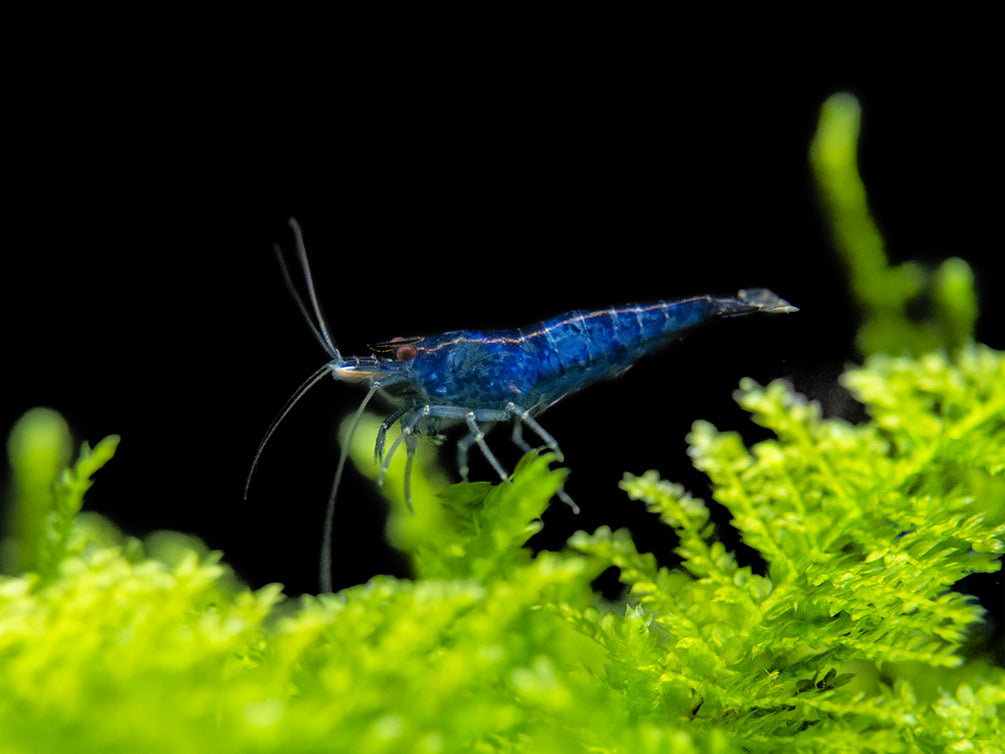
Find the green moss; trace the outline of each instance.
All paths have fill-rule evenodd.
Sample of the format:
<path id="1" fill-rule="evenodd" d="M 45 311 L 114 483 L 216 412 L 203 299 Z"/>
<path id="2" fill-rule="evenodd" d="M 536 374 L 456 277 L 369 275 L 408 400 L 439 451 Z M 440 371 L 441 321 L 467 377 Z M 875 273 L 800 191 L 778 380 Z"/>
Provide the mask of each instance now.
<path id="1" fill-rule="evenodd" d="M 9 506 L 7 518 L 11 536 L 6 537 L 0 550 L 3 554 L 2 567 L 5 572 L 31 571 L 45 579 L 52 578 L 59 563 L 66 554 L 74 518 L 81 508 L 84 494 L 90 486 L 90 476 L 113 456 L 119 440 L 117 436 L 106 437 L 92 450 L 85 442 L 74 467 L 64 468 L 70 457 L 72 442 L 68 425 L 57 412 L 46 408 L 37 408 L 29 411 L 13 426 L 8 442 L 8 451 L 13 472 L 15 505 Z"/>
<path id="2" fill-rule="evenodd" d="M 629 497 L 644 500 L 678 536 L 682 568 L 670 571 L 636 550 L 627 532 L 577 533 L 563 552 L 532 555 L 523 546 L 564 475 L 548 469 L 549 455 L 525 457 L 509 485 L 454 485 L 438 505 L 438 525 L 405 542 L 419 575 L 413 582 L 383 577 L 333 595 L 286 604 L 277 585 L 253 592 L 237 584 L 215 554 L 189 538 L 164 533 L 141 543 L 78 515 L 50 579 L 35 572 L 0 579 L 0 714 L 6 751 L 612 751 L 899 751 L 909 744 L 930 751 L 964 741 L 994 752 L 1005 695 L 1005 673 L 965 654 L 967 636 L 982 623 L 982 607 L 948 588 L 969 573 L 996 570 L 1005 544 L 1005 355 L 971 346 L 956 359 L 875 357 L 845 376 L 845 383 L 868 408 L 872 420 L 859 426 L 821 418 L 818 408 L 778 381 L 765 388 L 745 381 L 737 400 L 776 437 L 746 448 L 738 436 L 698 422 L 689 438 L 694 463 L 711 477 L 715 499 L 731 511 L 734 524 L 767 564 L 764 576 L 754 573 L 720 543 L 705 504 L 651 473 L 624 481 Z M 615 611 L 598 606 L 589 583 L 613 564 L 628 589 L 625 608 Z M 77 509 L 103 443 L 62 477 L 62 509 Z M 423 518 L 424 498 L 415 517 L 396 507 L 397 527 Z"/>
<path id="3" fill-rule="evenodd" d="M 890 267 L 886 255 L 884 241 L 869 211 L 865 188 L 857 168 L 857 147 L 861 117 L 860 106 L 852 94 L 840 93 L 829 98 L 823 105 L 816 135 L 811 146 L 810 157 L 824 209 L 830 220 L 836 249 L 848 272 L 852 292 L 862 314 L 862 324 L 856 341 L 861 354 L 887 353 L 920 355 L 938 347 L 957 348 L 972 340 L 977 313 L 972 271 L 964 259 L 949 258 L 933 271 L 914 261 Z"/>
<path id="4" fill-rule="evenodd" d="M 957 751 L 1001 752 L 1005 671 L 974 655 L 967 642 L 983 625 L 983 607 L 951 587 L 968 574 L 998 570 L 1005 540 L 1005 354 L 963 341 L 970 320 L 958 303 L 973 300 L 968 278 L 949 267 L 946 287 L 957 324 L 941 330 L 896 314 L 885 337 L 914 328 L 946 348 L 915 356 L 887 356 L 871 333 L 862 336 L 874 354 L 842 380 L 869 413 L 859 425 L 822 417 L 819 407 L 780 381 L 763 387 L 745 379 L 735 398 L 773 437 L 748 448 L 737 435 L 698 421 L 689 436 L 690 454 L 739 532 L 764 562 L 763 574 L 742 563 L 721 543 L 706 504 L 651 472 L 622 482 L 628 496 L 642 501 L 678 536 L 679 569 L 660 567 L 653 555 L 639 552 L 627 531 L 578 532 L 562 551 L 531 554 L 525 545 L 566 472 L 550 469 L 551 455 L 528 454 L 508 485 L 464 484 L 445 488 L 424 463 L 413 478 L 415 516 L 398 500 L 392 508 L 389 537 L 414 562 L 415 580 L 380 577 L 337 594 L 286 601 L 278 585 L 250 591 L 201 542 L 170 532 L 137 541 L 94 514 L 80 513 L 91 475 L 113 456 L 117 438 L 104 439 L 67 470 L 68 432 L 52 412 L 31 414 L 12 433 L 9 446 L 15 484 L 0 596 L 0 749 L 4 752 L 526 752 Z M 618 607 L 600 602 L 589 585 L 614 565 L 627 592 Z M 372 469 L 372 443 L 353 448 L 363 471 Z M 401 469 L 393 464 L 385 490 L 398 495 Z M 870 275 L 888 274 L 873 258 Z"/>
<path id="5" fill-rule="evenodd" d="M 658 569 L 652 556 L 639 554 L 624 532 L 575 536 L 573 547 L 620 566 L 631 595 L 669 635 L 675 651 L 661 655 L 653 671 L 703 702 L 699 719 L 728 730 L 752 749 L 778 750 L 783 741 L 814 751 L 840 749 L 832 739 L 853 740 L 856 751 L 894 751 L 907 739 L 931 745 L 952 738 L 938 709 L 966 698 L 987 717 L 967 735 L 990 745 L 1001 734 L 995 705 L 1005 702 L 1005 672 L 966 660 L 962 651 L 970 631 L 980 624 L 984 610 L 971 599 L 948 589 L 967 573 L 997 571 L 1005 544 L 1005 480 L 1001 450 L 1005 445 L 1005 359 L 1000 353 L 973 347 L 955 365 L 939 356 L 917 361 L 876 357 L 844 379 L 875 419 L 859 426 L 820 418 L 819 409 L 779 381 L 765 388 L 746 380 L 736 398 L 777 437 L 747 449 L 735 433 L 721 433 L 705 422 L 697 422 L 689 438 L 694 463 L 711 476 L 715 499 L 727 507 L 746 544 L 758 550 L 768 566 L 763 577 L 740 565 L 718 540 L 704 504 L 652 473 L 624 479 L 630 497 L 644 500 L 679 536 L 682 571 Z M 940 401 L 942 415 L 902 413 L 930 401 Z M 926 417 L 931 433 L 923 437 L 911 432 L 912 418 Z"/>

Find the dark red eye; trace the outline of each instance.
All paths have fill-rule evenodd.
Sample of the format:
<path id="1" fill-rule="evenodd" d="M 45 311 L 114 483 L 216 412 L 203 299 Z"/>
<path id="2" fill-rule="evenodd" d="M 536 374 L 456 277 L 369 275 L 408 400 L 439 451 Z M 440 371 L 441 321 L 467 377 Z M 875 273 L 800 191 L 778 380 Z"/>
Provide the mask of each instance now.
<path id="1" fill-rule="evenodd" d="M 391 339 L 390 343 L 406 341 L 404 345 L 402 345 L 395 349 L 395 356 L 397 360 L 402 362 L 411 360 L 415 358 L 417 354 L 417 350 L 411 343 L 412 339 L 407 339 L 399 336 Z"/>
<path id="2" fill-rule="evenodd" d="M 423 337 L 395 337 L 390 340 L 370 345 L 371 349 L 380 354 L 393 354 L 393 358 L 401 362 L 409 361 L 417 357 L 418 351 L 414 344 L 423 340 Z"/>

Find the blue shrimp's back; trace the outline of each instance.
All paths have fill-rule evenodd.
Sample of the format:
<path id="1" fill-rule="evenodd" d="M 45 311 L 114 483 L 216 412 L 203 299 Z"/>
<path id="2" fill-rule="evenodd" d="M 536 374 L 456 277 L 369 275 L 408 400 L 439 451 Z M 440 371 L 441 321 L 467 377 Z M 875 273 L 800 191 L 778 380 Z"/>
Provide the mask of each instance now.
<path id="1" fill-rule="evenodd" d="M 704 296 L 682 301 L 647 305 L 631 305 L 603 310 L 577 311 L 547 320 L 525 334 L 525 349 L 540 364 L 534 388 L 528 393 L 528 405 L 544 408 L 566 395 L 604 377 L 613 377 L 628 369 L 641 357 L 660 348 L 683 331 L 701 323 L 712 316 L 717 300 Z"/>
<path id="2" fill-rule="evenodd" d="M 501 409 L 509 402 L 521 403 L 537 382 L 539 365 L 535 357 L 526 351 L 523 337 L 517 329 L 487 332 L 465 331 L 453 331 L 425 338 L 415 345 L 417 354 L 411 368 L 412 378 L 421 385 L 431 404 Z"/>
<path id="3" fill-rule="evenodd" d="M 409 365 L 409 381 L 422 399 L 435 405 L 503 410 L 510 402 L 537 414 L 564 396 L 602 378 L 617 376 L 645 355 L 659 349 L 688 329 L 714 318 L 741 315 L 759 311 L 784 312 L 796 309 L 766 289 L 752 289 L 740 292 L 736 298 L 696 297 L 679 301 L 596 310 L 570 312 L 525 329 L 484 332 L 454 331 L 422 339 L 415 344 L 415 357 Z"/>

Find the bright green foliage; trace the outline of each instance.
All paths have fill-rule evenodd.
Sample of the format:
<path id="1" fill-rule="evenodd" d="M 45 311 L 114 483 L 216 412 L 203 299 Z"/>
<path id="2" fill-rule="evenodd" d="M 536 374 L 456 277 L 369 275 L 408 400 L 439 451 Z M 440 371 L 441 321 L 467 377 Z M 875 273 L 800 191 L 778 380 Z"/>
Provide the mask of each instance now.
<path id="1" fill-rule="evenodd" d="M 736 399 L 774 437 L 747 448 L 738 435 L 698 421 L 689 437 L 691 458 L 711 479 L 713 496 L 764 563 L 763 576 L 720 543 L 707 505 L 650 472 L 621 485 L 677 533 L 680 568 L 662 567 L 623 531 L 574 534 L 564 551 L 533 554 L 524 546 L 565 475 L 549 469 L 550 455 L 527 454 L 508 485 L 464 484 L 447 487 L 420 458 L 412 478 L 414 516 L 402 504 L 402 459 L 392 463 L 384 490 L 393 500 L 388 539 L 413 559 L 415 580 L 380 577 L 336 594 L 285 603 L 278 584 L 251 592 L 199 541 L 169 532 L 136 541 L 99 517 L 79 512 L 92 474 L 113 455 L 118 438 L 104 439 L 66 471 L 70 434 L 54 412 L 32 412 L 17 425 L 8 444 L 14 480 L 0 588 L 0 752 L 142 752 L 146 754 L 189 752 L 595 752 L 1004 752 L 1005 670 L 975 656 L 967 641 L 982 628 L 982 607 L 950 588 L 968 573 L 997 571 L 1005 545 L 1005 354 L 969 344 L 974 308 L 969 267 L 951 259 L 936 272 L 930 290 L 934 316 L 919 324 L 907 318 L 907 304 L 924 286 L 919 267 L 888 268 L 854 164 L 858 104 L 844 96 L 825 105 L 813 158 L 866 319 L 858 343 L 865 353 L 909 351 L 915 358 L 874 355 L 842 380 L 871 415 L 861 426 L 822 417 L 819 407 L 778 381 L 764 388 L 744 380 Z M 616 608 L 598 601 L 589 584 L 611 565 L 619 568 L 626 599 Z M 372 474 L 373 420 L 365 417 L 351 451 L 362 472 Z"/>
<path id="2" fill-rule="evenodd" d="M 845 376 L 846 383 L 876 420 L 859 426 L 821 418 L 819 409 L 779 381 L 765 388 L 744 380 L 737 400 L 778 437 L 746 449 L 739 436 L 698 421 L 689 439 L 693 461 L 712 478 L 715 499 L 727 507 L 744 539 L 766 561 L 766 576 L 755 575 L 719 543 L 706 506 L 654 474 L 626 478 L 624 487 L 633 498 L 644 500 L 680 537 L 681 572 L 658 568 L 652 555 L 639 554 L 625 533 L 578 534 L 572 545 L 620 566 L 631 600 L 642 605 L 653 625 L 665 630 L 669 651 L 658 651 L 646 662 L 654 687 L 703 704 L 695 722 L 735 734 L 749 750 L 898 751 L 909 741 L 927 751 L 966 741 L 977 751 L 1001 751 L 1002 731 L 998 708 L 1005 703 L 1005 672 L 975 662 L 964 664 L 963 644 L 984 613 L 980 606 L 948 588 L 967 573 L 997 571 L 1005 544 L 1005 357 L 986 348 L 965 350 L 958 365 L 934 354 L 920 361 L 877 357 Z M 947 711 L 968 723 L 954 732 Z"/>
<path id="3" fill-rule="evenodd" d="M 711 477 L 715 499 L 728 508 L 745 542 L 759 552 L 767 567 L 760 576 L 720 543 L 706 505 L 651 473 L 623 482 L 630 497 L 643 500 L 679 536 L 680 569 L 661 568 L 653 555 L 638 553 L 627 532 L 577 533 L 566 551 L 532 554 L 523 546 L 564 475 L 547 467 L 551 456 L 528 454 L 508 485 L 456 484 L 435 501 L 418 480 L 415 517 L 398 505 L 392 512 L 395 534 L 415 560 L 415 581 L 381 577 L 337 594 L 283 604 L 279 586 L 249 592 L 196 540 L 166 533 L 141 543 L 79 514 L 64 547 L 52 549 L 55 572 L 0 578 L 0 750 L 7 752 L 345 751 L 350 752 L 1001 751 L 1005 670 L 967 656 L 965 642 L 981 621 L 981 606 L 948 588 L 967 573 L 996 570 L 1005 544 L 1005 354 L 971 346 L 957 357 L 875 358 L 843 379 L 873 417 L 861 426 L 821 418 L 819 409 L 778 381 L 765 388 L 744 381 L 737 399 L 775 437 L 746 448 L 738 436 L 698 422 L 689 438 L 694 463 Z M 89 475 L 110 455 L 111 445 L 101 443 L 60 478 L 61 511 L 78 510 Z M 589 583 L 611 564 L 619 567 L 628 602 L 616 611 L 598 605 Z M 435 527 L 419 523 L 435 508 Z"/>
<path id="4" fill-rule="evenodd" d="M 10 534 L 2 543 L 0 571 L 38 570 L 42 556 L 40 547 L 44 541 L 47 522 L 55 506 L 55 494 L 52 482 L 69 460 L 72 448 L 69 428 L 62 416 L 50 409 L 40 407 L 27 412 L 12 428 L 8 442 L 8 452 L 16 486 L 11 492 L 19 501 L 18 506 L 10 506 L 5 512 L 5 528 Z"/>
<path id="5" fill-rule="evenodd" d="M 487 482 L 461 483 L 444 488 L 447 482 L 439 477 L 430 480 L 429 474 L 437 474 L 436 466 L 425 463 L 417 464 L 412 479 L 415 515 L 409 511 L 403 500 L 404 461 L 398 453 L 389 470 L 383 491 L 395 502 L 388 528 L 391 544 L 413 555 L 415 575 L 421 579 L 474 578 L 482 580 L 492 574 L 524 565 L 530 560 L 530 553 L 521 546 L 541 529 L 540 517 L 561 485 L 567 470 L 545 473 L 549 457 L 526 456 L 518 466 L 509 485 L 493 486 Z M 373 441 L 379 421 L 371 416 L 363 419 L 351 447 L 352 458 L 363 472 L 375 478 L 378 468 L 373 462 Z M 348 431 L 348 420 L 342 429 Z M 349 441 L 344 431 L 342 440 Z"/>
<path id="6" fill-rule="evenodd" d="M 0 670 L 5 690 L 0 697 L 0 751 L 11 752 L 347 751 L 580 751 L 595 744 L 597 751 L 726 751 L 726 739 L 716 733 L 695 739 L 672 721 L 635 719 L 635 700 L 611 689 L 597 677 L 607 658 L 593 634 L 600 623 L 589 584 L 604 564 L 572 554 L 543 553 L 534 558 L 521 546 L 539 524 L 528 521 L 544 509 L 564 474 L 548 470 L 549 456 L 527 456 L 510 485 L 459 485 L 448 492 L 445 517 L 452 524 L 415 551 L 417 567 L 428 576 L 410 582 L 381 577 L 341 593 L 284 605 L 278 585 L 252 592 L 238 585 L 214 554 L 190 538 L 164 533 L 142 543 L 79 515 L 54 579 L 42 581 L 36 573 L 0 578 Z M 83 480 L 93 471 L 96 455 L 86 454 L 66 478 Z M 69 484 L 68 508 L 79 507 L 84 483 Z"/>
<path id="7" fill-rule="evenodd" d="M 861 113 L 857 99 L 843 92 L 830 97 L 824 104 L 810 154 L 816 180 L 834 232 L 836 248 L 848 271 L 851 288 L 864 319 L 856 343 L 863 354 L 883 353 L 920 355 L 938 347 L 957 348 L 972 340 L 977 314 L 972 270 L 963 259 L 949 258 L 931 272 L 914 262 L 907 262 L 895 267 L 889 267 L 883 240 L 869 212 L 865 188 L 858 171 L 856 157 Z M 911 316 L 911 308 L 928 311 L 925 317 Z"/>
<path id="8" fill-rule="evenodd" d="M 12 429 L 8 447 L 16 488 L 13 492 L 19 502 L 9 510 L 9 528 L 15 535 L 4 542 L 3 571 L 34 571 L 44 578 L 50 578 L 66 553 L 74 518 L 80 510 L 85 492 L 91 485 L 90 476 L 113 456 L 119 440 L 117 436 L 106 437 L 93 450 L 84 442 L 77 464 L 71 468 L 64 468 L 70 456 L 71 442 L 69 427 L 57 412 L 44 408 L 36 408 L 26 413 Z"/>

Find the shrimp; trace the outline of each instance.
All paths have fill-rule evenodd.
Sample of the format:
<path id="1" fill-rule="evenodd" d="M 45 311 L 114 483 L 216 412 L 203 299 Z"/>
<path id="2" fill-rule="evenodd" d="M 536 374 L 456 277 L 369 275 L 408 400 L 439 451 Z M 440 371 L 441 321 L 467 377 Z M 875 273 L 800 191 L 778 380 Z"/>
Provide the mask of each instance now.
<path id="1" fill-rule="evenodd" d="M 669 344 L 688 330 L 707 321 L 756 313 L 790 313 L 798 309 L 765 288 L 748 288 L 727 299 L 704 295 L 676 301 L 566 313 L 527 328 L 484 332 L 459 330 L 426 337 L 397 338 L 372 345 L 373 355 L 343 357 L 331 337 L 319 308 L 300 227 L 291 217 L 289 224 L 293 231 L 313 316 L 297 293 L 278 247 L 277 251 L 286 284 L 330 360 L 305 381 L 272 421 L 256 452 L 245 488 L 245 496 L 262 452 L 277 427 L 305 393 L 330 374 L 335 380 L 365 384 L 368 389 L 351 422 L 349 438 L 342 448 L 326 512 L 322 545 L 320 581 L 323 592 L 331 592 L 331 546 L 336 496 L 345 465 L 351 438 L 367 405 L 378 391 L 398 398 L 400 406 L 381 421 L 375 443 L 375 462 L 379 464 L 378 485 L 382 485 L 391 460 L 403 444 L 405 449 L 404 500 L 411 510 L 410 478 L 418 436 L 438 434 L 451 425 L 464 425 L 468 432 L 457 442 L 457 467 L 462 480 L 468 480 L 468 451 L 475 445 L 501 479 L 508 483 L 508 474 L 486 443 L 484 424 L 512 421 L 512 441 L 525 452 L 533 449 L 523 436 L 525 426 L 562 462 L 563 456 L 557 443 L 535 418 L 556 402 L 598 380 L 622 374 L 640 358 Z M 397 422 L 401 430 L 385 453 L 387 432 Z M 578 507 L 563 490 L 558 496 L 578 513 Z"/>

